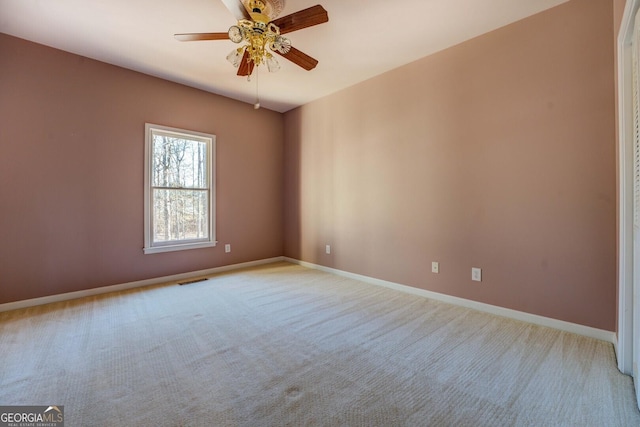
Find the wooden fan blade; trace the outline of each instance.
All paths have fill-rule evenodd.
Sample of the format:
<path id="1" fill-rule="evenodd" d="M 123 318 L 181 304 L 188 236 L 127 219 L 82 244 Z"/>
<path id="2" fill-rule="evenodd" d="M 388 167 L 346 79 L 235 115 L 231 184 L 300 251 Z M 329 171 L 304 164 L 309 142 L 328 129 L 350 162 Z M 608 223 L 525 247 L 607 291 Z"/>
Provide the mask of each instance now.
<path id="1" fill-rule="evenodd" d="M 237 75 L 240 76 L 246 76 L 251 75 L 255 65 L 254 62 L 249 59 L 249 54 L 246 49 L 245 51 L 238 69 Z"/>
<path id="2" fill-rule="evenodd" d="M 228 33 L 186 33 L 182 34 L 175 34 L 174 36 L 177 40 L 182 41 L 195 41 L 218 40 L 228 40 L 229 38 Z"/>
<path id="3" fill-rule="evenodd" d="M 222 2 L 233 15 L 236 19 L 238 21 L 245 19 L 250 20 L 251 18 L 243 3 L 239 0 L 222 0 Z"/>
<path id="4" fill-rule="evenodd" d="M 280 33 L 284 34 L 312 26 L 327 22 L 329 20 L 327 11 L 321 5 L 317 5 L 277 19 L 271 22 L 280 29 Z"/>
<path id="5" fill-rule="evenodd" d="M 295 48 L 292 46 L 288 53 L 284 54 L 277 51 L 275 51 L 279 54 L 292 62 L 308 71 L 314 69 L 318 63 L 318 60 L 315 59 Z"/>

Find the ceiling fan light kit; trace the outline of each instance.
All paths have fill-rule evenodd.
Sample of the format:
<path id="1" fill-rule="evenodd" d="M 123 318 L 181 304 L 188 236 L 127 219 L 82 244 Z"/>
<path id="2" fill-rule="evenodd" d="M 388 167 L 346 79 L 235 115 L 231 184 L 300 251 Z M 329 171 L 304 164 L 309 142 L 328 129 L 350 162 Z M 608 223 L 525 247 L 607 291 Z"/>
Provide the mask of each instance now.
<path id="1" fill-rule="evenodd" d="M 246 51 L 245 61 L 251 63 L 249 73 L 250 76 L 254 66 L 258 66 L 264 63 L 266 64 L 270 72 L 278 71 L 281 67 L 271 52 L 277 52 L 284 55 L 288 53 L 291 49 L 291 44 L 290 40 L 280 35 L 280 31 L 278 27 L 273 24 L 268 22 L 269 17 L 261 13 L 251 13 L 253 21 L 245 20 L 238 21 L 238 25 L 230 27 L 228 34 L 230 40 L 235 43 L 245 43 L 239 48 L 234 50 L 227 58 L 234 67 L 238 68 Z"/>
<path id="2" fill-rule="evenodd" d="M 317 60 L 293 47 L 290 40 L 282 35 L 291 32 L 323 23 L 328 22 L 328 13 L 322 6 L 317 5 L 274 20 L 284 7 L 284 0 L 222 0 L 227 7 L 238 19 L 237 24 L 230 27 L 227 33 L 196 33 L 174 34 L 179 41 L 228 40 L 242 45 L 227 55 L 227 59 L 234 67 L 238 68 L 237 75 L 250 77 L 255 67 L 265 64 L 271 73 L 280 70 L 280 64 L 274 56 L 275 52 L 306 70 L 311 70 L 318 64 Z"/>

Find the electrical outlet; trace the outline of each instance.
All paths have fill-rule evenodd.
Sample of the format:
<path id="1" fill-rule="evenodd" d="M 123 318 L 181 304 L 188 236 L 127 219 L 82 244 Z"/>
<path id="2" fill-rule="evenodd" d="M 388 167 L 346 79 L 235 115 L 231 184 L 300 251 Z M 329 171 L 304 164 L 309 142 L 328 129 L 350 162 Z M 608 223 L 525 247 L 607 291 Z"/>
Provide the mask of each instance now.
<path id="1" fill-rule="evenodd" d="M 326 245 L 325 252 L 326 250 L 326 254 L 331 254 L 331 247 L 330 245 Z"/>
<path id="2" fill-rule="evenodd" d="M 432 273 L 439 273 L 439 263 L 437 262 L 432 262 L 432 267 L 431 269 Z"/>
<path id="3" fill-rule="evenodd" d="M 229 244 L 225 244 L 225 253 L 230 253 L 231 251 L 231 245 Z"/>
<path id="4" fill-rule="evenodd" d="M 482 280 L 482 272 L 481 268 L 472 268 L 472 281 L 476 281 L 481 282 Z"/>

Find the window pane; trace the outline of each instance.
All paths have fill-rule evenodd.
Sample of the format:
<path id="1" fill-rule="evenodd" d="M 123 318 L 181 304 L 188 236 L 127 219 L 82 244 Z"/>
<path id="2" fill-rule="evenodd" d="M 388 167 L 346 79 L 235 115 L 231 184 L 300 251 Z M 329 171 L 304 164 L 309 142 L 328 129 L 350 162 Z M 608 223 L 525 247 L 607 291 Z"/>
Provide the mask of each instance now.
<path id="1" fill-rule="evenodd" d="M 208 239 L 208 190 L 181 190 L 153 189 L 154 210 L 153 227 L 153 242 L 168 242 L 182 240 Z"/>
<path id="2" fill-rule="evenodd" d="M 215 135 L 187 130 L 145 123 L 145 211 L 144 253 L 148 254 L 180 250 L 212 247 L 216 245 L 215 234 L 215 210 L 213 206 L 215 198 Z"/>
<path id="3" fill-rule="evenodd" d="M 207 188 L 207 151 L 207 143 L 200 141 L 180 138 L 156 133 L 153 137 L 153 181 L 152 185 L 156 187 L 201 188 Z"/>

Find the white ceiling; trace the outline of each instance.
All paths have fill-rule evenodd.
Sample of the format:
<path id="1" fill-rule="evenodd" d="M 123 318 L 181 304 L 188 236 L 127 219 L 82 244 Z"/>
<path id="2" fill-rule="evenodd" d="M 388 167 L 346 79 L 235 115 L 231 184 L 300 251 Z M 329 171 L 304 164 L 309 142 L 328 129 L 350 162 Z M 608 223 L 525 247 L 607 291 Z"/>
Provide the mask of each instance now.
<path id="1" fill-rule="evenodd" d="M 282 68 L 276 73 L 267 73 L 264 67 L 260 68 L 259 91 L 262 106 L 280 112 L 302 105 L 387 71 L 562 3 L 568 0 L 357 0 L 288 0 L 280 17 L 320 3 L 328 12 L 330 22 L 287 34 L 293 46 L 320 61 L 313 71 L 306 71 L 283 58 L 279 58 Z M 179 42 L 173 38 L 174 33 L 195 32 L 225 32 L 236 20 L 220 0 L 0 0 L 0 32 L 102 61 L 251 103 L 255 102 L 256 91 L 255 78 L 249 83 L 246 78 L 236 76 L 236 70 L 224 59 L 236 45 L 227 40 L 219 41 Z"/>

